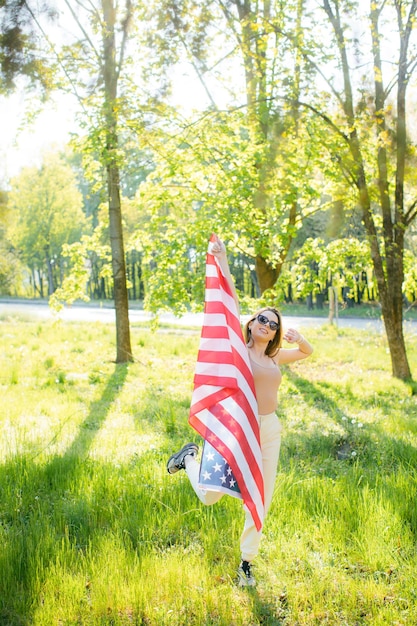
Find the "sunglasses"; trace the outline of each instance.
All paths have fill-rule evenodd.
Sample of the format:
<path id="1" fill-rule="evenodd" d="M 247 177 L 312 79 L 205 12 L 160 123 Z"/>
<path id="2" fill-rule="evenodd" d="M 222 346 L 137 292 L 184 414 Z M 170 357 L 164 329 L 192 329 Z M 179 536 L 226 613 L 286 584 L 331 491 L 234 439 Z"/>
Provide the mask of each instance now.
<path id="1" fill-rule="evenodd" d="M 257 321 L 262 325 L 269 325 L 269 326 L 272 331 L 276 331 L 278 330 L 280 325 L 277 322 L 269 320 L 265 315 L 261 314 L 259 314 L 256 318 Z"/>

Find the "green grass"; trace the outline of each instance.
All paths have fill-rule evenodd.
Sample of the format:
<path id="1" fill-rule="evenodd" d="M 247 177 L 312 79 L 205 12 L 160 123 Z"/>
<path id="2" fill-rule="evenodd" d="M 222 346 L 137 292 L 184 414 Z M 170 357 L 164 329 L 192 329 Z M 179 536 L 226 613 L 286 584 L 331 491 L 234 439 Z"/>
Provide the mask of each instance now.
<path id="1" fill-rule="evenodd" d="M 391 377 L 389 356 L 384 335 L 328 327 L 304 331 L 316 346 L 312 359 L 284 369 L 279 414 L 285 427 L 277 486 L 256 566 L 257 590 L 240 590 L 234 584 L 243 514 L 240 502 L 227 497 L 210 509 L 202 506 L 194 495 L 184 473 L 169 477 L 164 466 L 171 451 L 195 437 L 187 422 L 199 333 L 156 332 L 133 326 L 132 339 L 135 363 L 115 366 L 114 327 L 100 324 L 72 324 L 5 320 L 0 323 L 1 340 L 0 485 L 0 624 L 13 626 L 132 625 L 208 625 L 241 626 L 361 625 L 414 626 L 417 622 L 417 399 L 406 385 Z M 407 342 L 411 367 L 417 373 L 417 339 L 410 335 Z"/>
<path id="2" fill-rule="evenodd" d="M 381 308 L 379 304 L 375 302 L 366 302 L 359 304 L 355 304 L 349 307 L 340 302 L 338 308 L 338 315 L 340 319 L 353 318 L 359 318 L 373 320 L 381 320 Z M 328 318 L 329 314 L 329 306 L 328 301 L 324 303 L 322 308 L 317 308 L 315 303 L 313 309 L 308 309 L 307 305 L 301 302 L 295 302 L 293 303 L 280 303 L 279 307 L 284 316 L 306 316 L 310 317 Z M 417 318 L 417 309 L 414 304 L 403 309 L 403 316 L 405 321 L 415 321 Z"/>

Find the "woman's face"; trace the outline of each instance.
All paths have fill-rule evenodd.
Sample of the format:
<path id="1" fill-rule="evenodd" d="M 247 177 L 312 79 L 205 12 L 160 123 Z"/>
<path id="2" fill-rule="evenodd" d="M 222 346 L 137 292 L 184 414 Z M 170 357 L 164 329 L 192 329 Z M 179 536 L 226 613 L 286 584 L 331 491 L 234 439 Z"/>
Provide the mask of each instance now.
<path id="1" fill-rule="evenodd" d="M 257 315 L 251 323 L 249 327 L 254 338 L 263 338 L 269 341 L 273 339 L 276 333 L 279 329 L 280 321 L 277 316 L 274 312 L 269 310 L 265 310 L 257 314 Z"/>

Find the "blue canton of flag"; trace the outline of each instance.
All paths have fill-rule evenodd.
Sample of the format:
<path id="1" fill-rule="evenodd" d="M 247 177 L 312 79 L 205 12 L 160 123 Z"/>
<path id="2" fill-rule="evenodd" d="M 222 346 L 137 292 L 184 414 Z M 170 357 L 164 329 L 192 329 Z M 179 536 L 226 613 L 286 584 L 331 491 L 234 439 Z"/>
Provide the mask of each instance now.
<path id="1" fill-rule="evenodd" d="M 240 490 L 231 468 L 223 456 L 212 446 L 206 440 L 204 444 L 200 467 L 199 486 L 202 488 L 208 488 L 213 491 L 219 491 L 235 497 L 241 498 Z"/>

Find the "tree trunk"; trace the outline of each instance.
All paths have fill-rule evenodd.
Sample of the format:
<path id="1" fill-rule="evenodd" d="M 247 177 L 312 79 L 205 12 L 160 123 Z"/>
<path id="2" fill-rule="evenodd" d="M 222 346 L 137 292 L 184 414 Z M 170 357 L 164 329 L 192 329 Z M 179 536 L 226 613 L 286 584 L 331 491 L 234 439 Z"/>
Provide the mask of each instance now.
<path id="1" fill-rule="evenodd" d="M 407 225 L 404 209 L 404 165 L 406 150 L 405 92 L 408 80 L 407 69 L 407 56 L 409 37 L 412 29 L 417 8 L 417 1 L 413 0 L 405 28 L 400 3 L 397 5 L 401 55 L 398 68 L 397 107 L 397 129 L 396 138 L 397 158 L 395 174 L 395 198 L 393 211 L 389 189 L 388 158 L 386 144 L 383 138 L 387 128 L 386 91 L 383 84 L 383 71 L 381 59 L 378 25 L 382 9 L 377 3 L 371 3 L 371 30 L 374 76 L 375 125 L 378 141 L 376 145 L 378 174 L 377 181 L 379 196 L 379 211 L 374 211 L 371 200 L 371 192 L 367 182 L 364 158 L 357 126 L 351 78 L 344 29 L 339 12 L 339 6 L 336 2 L 333 8 L 328 0 L 323 0 L 323 6 L 333 26 L 339 51 L 343 76 L 343 108 L 349 132 L 346 136 L 353 164 L 351 174 L 358 193 L 358 198 L 370 247 L 373 266 L 377 282 L 384 323 L 390 352 L 393 375 L 402 380 L 411 381 L 411 373 L 406 352 L 403 330 L 403 312 L 402 299 L 404 236 Z M 377 229 L 375 213 L 382 214 L 382 229 Z"/>
<path id="2" fill-rule="evenodd" d="M 356 155 L 359 170 L 358 181 L 359 196 L 363 214 L 363 219 L 370 244 L 372 261 L 378 288 L 379 296 L 391 359 L 392 375 L 402 380 L 411 380 L 412 378 L 407 356 L 403 331 L 403 316 L 402 295 L 403 273 L 403 240 L 389 247 L 386 260 L 386 272 L 384 268 L 384 264 L 378 243 L 376 227 L 373 219 L 369 194 L 366 185 L 362 159 L 358 146 L 354 147 L 352 154 Z M 385 230 L 385 243 L 388 238 Z M 388 250 L 387 242 L 384 248 Z"/>
<path id="3" fill-rule="evenodd" d="M 328 291 L 329 295 L 329 323 L 332 325 L 336 317 L 336 325 L 338 322 L 338 298 L 337 291 L 335 287 L 331 286 Z"/>
<path id="4" fill-rule="evenodd" d="M 128 296 L 126 276 L 126 266 L 124 248 L 120 191 L 120 177 L 117 153 L 118 147 L 116 100 L 117 94 L 118 71 L 116 65 L 115 23 L 116 11 L 112 0 L 102 0 L 104 20 L 103 36 L 104 62 L 103 72 L 104 76 L 105 94 L 106 153 L 105 158 L 108 190 L 109 226 L 111 247 L 116 325 L 117 352 L 116 359 L 117 363 L 133 361 L 130 337 L 130 330 L 128 310 Z"/>
<path id="5" fill-rule="evenodd" d="M 48 296 L 50 296 L 54 293 L 55 289 L 53 271 L 52 265 L 52 261 L 49 254 L 49 246 L 45 246 L 44 253 L 45 251 L 45 262 L 47 270 L 48 290 Z"/>
<path id="6" fill-rule="evenodd" d="M 43 298 L 44 296 L 43 278 L 42 273 L 40 269 L 37 270 L 39 282 L 38 292 L 40 297 Z"/>
<path id="7" fill-rule="evenodd" d="M 117 352 L 116 361 L 118 363 L 125 362 L 133 360 L 131 347 L 129 318 L 128 311 L 128 296 L 126 280 L 126 271 L 123 236 L 120 195 L 119 171 L 117 166 L 113 164 L 107 167 L 108 188 L 109 202 L 110 235 L 112 258 L 112 266 L 116 323 Z"/>
<path id="8" fill-rule="evenodd" d="M 399 282 L 395 293 L 388 293 L 385 298 L 381 298 L 381 304 L 383 319 L 389 347 L 393 376 L 405 381 L 410 381 L 412 377 L 407 356 L 403 332 L 403 319 L 402 298 L 401 287 L 403 282 Z"/>
<path id="9" fill-rule="evenodd" d="M 54 284 L 53 273 L 51 261 L 48 256 L 47 258 L 46 256 L 47 275 L 48 279 L 48 296 L 49 296 L 53 294 L 55 289 Z"/>
<path id="10" fill-rule="evenodd" d="M 257 255 L 255 259 L 255 264 L 256 274 L 261 294 L 274 286 L 277 279 L 279 275 L 278 269 L 270 264 L 261 256 Z"/>

